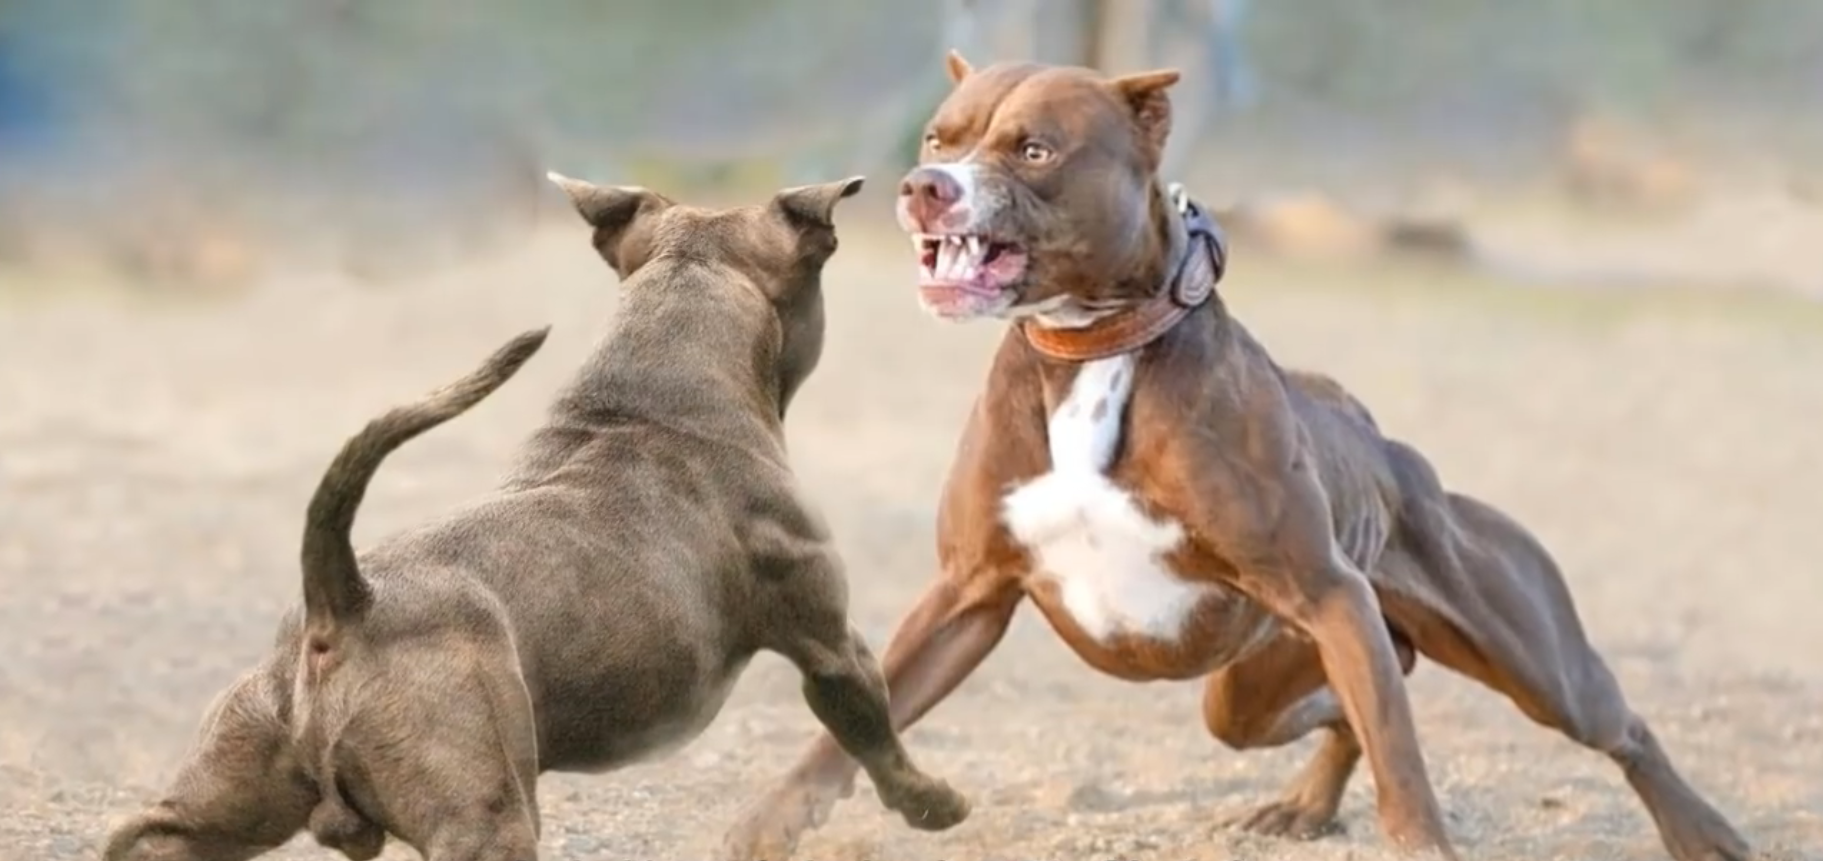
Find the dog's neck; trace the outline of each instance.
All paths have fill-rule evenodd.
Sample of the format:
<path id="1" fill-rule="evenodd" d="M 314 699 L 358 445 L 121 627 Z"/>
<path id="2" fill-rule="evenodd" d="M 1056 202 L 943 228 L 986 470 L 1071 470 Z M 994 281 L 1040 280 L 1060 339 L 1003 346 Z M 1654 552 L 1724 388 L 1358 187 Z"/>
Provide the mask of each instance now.
<path id="1" fill-rule="evenodd" d="M 1156 224 L 1160 265 L 1145 267 L 1145 281 L 1130 291 L 1136 297 L 1076 325 L 1059 325 L 1040 316 L 1026 317 L 1016 325 L 1030 347 L 1047 358 L 1068 362 L 1090 361 L 1140 350 L 1166 335 L 1192 313 L 1209 306 L 1219 319 L 1227 316 L 1216 288 L 1225 269 L 1226 249 L 1218 228 L 1205 212 L 1174 185 L 1168 194 L 1155 189 L 1151 207 L 1152 223 Z"/>
<path id="2" fill-rule="evenodd" d="M 712 283 L 655 285 L 627 290 L 613 324 L 551 410 L 552 425 L 587 429 L 651 423 L 742 447 L 782 445 L 784 404 L 779 377 L 779 322 L 769 304 L 755 292 Z M 723 277 L 723 273 L 692 267 L 693 271 L 666 273 L 672 279 L 709 280 Z"/>

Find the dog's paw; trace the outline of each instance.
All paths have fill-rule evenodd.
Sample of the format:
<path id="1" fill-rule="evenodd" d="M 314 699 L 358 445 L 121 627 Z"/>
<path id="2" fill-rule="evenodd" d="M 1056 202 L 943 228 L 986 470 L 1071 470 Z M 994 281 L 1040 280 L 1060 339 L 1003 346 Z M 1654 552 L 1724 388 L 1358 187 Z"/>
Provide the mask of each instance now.
<path id="1" fill-rule="evenodd" d="M 787 861 L 795 849 L 799 833 L 771 821 L 745 818 L 725 835 L 717 861 Z"/>
<path id="2" fill-rule="evenodd" d="M 747 809 L 736 824 L 725 834 L 718 861 L 787 861 L 804 833 L 824 823 L 840 792 L 816 787 L 788 784 L 776 789 Z"/>
<path id="3" fill-rule="evenodd" d="M 908 824 L 914 828 L 927 831 L 940 831 L 952 828 L 966 820 L 971 808 L 967 798 L 940 779 L 922 775 L 918 775 L 908 779 L 890 794 L 882 793 L 882 801 L 887 807 L 900 813 Z"/>
<path id="4" fill-rule="evenodd" d="M 1324 809 L 1295 800 L 1277 800 L 1230 817 L 1221 822 L 1224 826 L 1262 835 L 1300 840 L 1313 840 L 1340 832 L 1341 827 L 1334 810 Z"/>
<path id="5" fill-rule="evenodd" d="M 1681 822 L 1666 832 L 1669 852 L 1676 861 L 1759 861 L 1772 857 L 1762 852 L 1756 853 L 1732 828 L 1717 817 L 1715 821 L 1703 822 L 1699 828 L 1696 823 Z"/>

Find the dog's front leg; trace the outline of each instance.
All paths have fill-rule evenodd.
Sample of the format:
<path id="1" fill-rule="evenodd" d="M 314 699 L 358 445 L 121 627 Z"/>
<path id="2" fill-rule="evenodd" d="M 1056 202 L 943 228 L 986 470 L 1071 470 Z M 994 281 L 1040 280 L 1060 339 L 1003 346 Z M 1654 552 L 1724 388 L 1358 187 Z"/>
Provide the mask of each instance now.
<path id="1" fill-rule="evenodd" d="M 800 663 L 804 673 L 804 694 L 810 708 L 844 752 L 860 764 L 872 780 L 884 806 L 900 813 L 907 823 L 922 830 L 944 830 L 962 822 L 968 812 L 967 800 L 943 781 L 926 774 L 914 765 L 894 728 L 888 703 L 888 689 L 879 665 L 858 633 L 850 629 L 844 642 L 826 650 L 815 646 Z"/>
<path id="2" fill-rule="evenodd" d="M 1383 831 L 1390 841 L 1406 851 L 1432 850 L 1454 859 L 1418 741 L 1399 657 L 1367 577 L 1344 554 L 1335 541 L 1326 492 L 1310 468 L 1295 464 L 1280 481 L 1281 495 L 1260 494 L 1242 505 L 1273 505 L 1277 510 L 1257 510 L 1242 530 L 1231 517 L 1208 523 L 1204 534 L 1224 536 L 1240 566 L 1239 588 L 1306 634 L 1317 647 L 1322 667 L 1373 770 Z"/>
<path id="3" fill-rule="evenodd" d="M 895 630 L 886 652 L 882 674 L 862 640 L 839 615 L 822 626 L 841 633 L 833 643 L 806 642 L 792 651 L 802 651 L 794 660 L 806 674 L 806 697 L 829 732 L 817 738 L 792 770 L 743 814 L 725 837 L 721 856 L 728 861 L 780 861 L 790 856 L 803 832 L 821 823 L 838 796 L 848 795 L 862 750 L 874 749 L 870 757 L 880 764 L 899 759 L 897 732 L 909 727 L 957 687 L 983 661 L 1005 634 L 1021 595 L 1014 581 L 999 578 L 940 576 Z M 924 817 L 915 799 L 902 799 L 911 803 L 899 809 L 915 827 L 936 828 L 941 820 Z M 887 805 L 888 784 L 871 766 L 868 770 Z M 853 695 L 859 702 L 847 708 L 839 701 Z M 882 713 L 889 715 L 890 725 L 881 725 Z M 819 676 L 818 667 L 836 674 Z"/>

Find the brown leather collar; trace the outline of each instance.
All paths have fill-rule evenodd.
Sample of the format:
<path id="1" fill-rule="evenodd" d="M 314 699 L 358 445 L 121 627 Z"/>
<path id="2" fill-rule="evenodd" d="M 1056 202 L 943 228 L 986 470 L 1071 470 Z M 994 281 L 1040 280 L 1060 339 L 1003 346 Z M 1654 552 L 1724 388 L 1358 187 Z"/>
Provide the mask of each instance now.
<path id="1" fill-rule="evenodd" d="M 1169 189 L 1184 222 L 1185 239 L 1174 277 L 1157 294 L 1087 326 L 1070 329 L 1046 327 L 1028 318 L 1017 326 L 1029 344 L 1040 353 L 1056 360 L 1081 362 L 1104 358 L 1135 350 L 1162 336 L 1195 309 L 1209 300 L 1225 270 L 1227 248 L 1220 228 L 1201 206 L 1188 198 L 1176 183 Z"/>

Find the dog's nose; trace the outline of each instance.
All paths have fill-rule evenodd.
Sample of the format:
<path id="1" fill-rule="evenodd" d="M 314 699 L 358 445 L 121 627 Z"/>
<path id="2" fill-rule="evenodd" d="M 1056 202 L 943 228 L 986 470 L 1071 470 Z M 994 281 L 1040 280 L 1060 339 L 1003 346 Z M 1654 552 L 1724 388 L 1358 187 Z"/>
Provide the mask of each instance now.
<path id="1" fill-rule="evenodd" d="M 921 225 L 931 225 L 940 220 L 961 199 L 963 190 L 961 184 L 949 172 L 936 168 L 922 167 L 914 170 L 905 177 L 900 186 L 900 195 L 908 215 Z"/>

